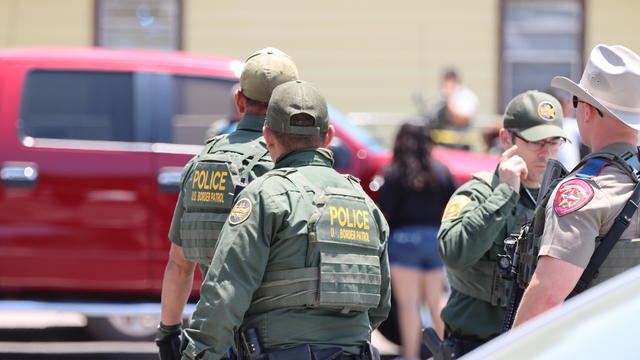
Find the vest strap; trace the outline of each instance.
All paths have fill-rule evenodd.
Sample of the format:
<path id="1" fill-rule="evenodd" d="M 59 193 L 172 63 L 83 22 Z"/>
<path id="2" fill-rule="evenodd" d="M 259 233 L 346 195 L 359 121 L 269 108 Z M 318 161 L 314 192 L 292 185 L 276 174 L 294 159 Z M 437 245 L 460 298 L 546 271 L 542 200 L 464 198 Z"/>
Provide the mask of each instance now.
<path id="1" fill-rule="evenodd" d="M 583 273 L 569 297 L 575 296 L 587 289 L 594 278 L 598 275 L 599 269 L 606 259 L 623 233 L 629 225 L 633 216 L 637 209 L 640 198 L 640 182 L 637 182 L 633 192 L 620 213 L 616 218 L 614 223 L 602 240 L 602 241 L 595 251 Z"/>
<path id="2" fill-rule="evenodd" d="M 598 275 L 600 267 L 603 263 L 629 225 L 632 218 L 638 207 L 640 199 L 640 159 L 638 155 L 628 151 L 620 154 L 606 153 L 595 154 L 586 156 L 577 167 L 584 165 L 580 172 L 584 172 L 588 167 L 589 163 L 599 164 L 603 159 L 615 165 L 627 173 L 636 184 L 632 193 L 622 210 L 616 218 L 612 226 L 602 240 L 592 256 L 588 264 L 569 297 L 572 297 L 587 289 L 591 283 Z M 640 154 L 640 148 L 637 149 Z"/>
<path id="3" fill-rule="evenodd" d="M 250 156 L 254 156 L 253 157 L 249 163 L 243 170 L 240 180 L 241 184 L 246 184 L 249 175 L 254 166 L 258 163 L 257 162 L 269 153 L 268 149 L 264 148 L 262 152 L 256 152 L 251 154 Z"/>

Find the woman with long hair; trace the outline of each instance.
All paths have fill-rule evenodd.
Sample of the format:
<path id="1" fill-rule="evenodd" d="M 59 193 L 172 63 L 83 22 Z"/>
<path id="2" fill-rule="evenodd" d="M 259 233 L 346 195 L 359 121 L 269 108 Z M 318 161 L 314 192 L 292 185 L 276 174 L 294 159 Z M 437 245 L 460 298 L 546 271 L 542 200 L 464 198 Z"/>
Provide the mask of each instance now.
<path id="1" fill-rule="evenodd" d="M 385 172 L 385 180 L 379 195 L 379 204 L 391 228 L 391 233 L 388 246 L 393 294 L 396 301 L 402 347 L 402 360 L 418 360 L 420 351 L 420 331 L 422 327 L 420 312 L 422 306 L 426 305 L 430 313 L 433 325 L 439 335 L 443 338 L 444 326 L 439 314 L 444 303 L 443 295 L 445 283 L 443 264 L 438 254 L 437 235 L 443 211 L 455 188 L 452 176 L 446 166 L 430 156 L 433 145 L 428 127 L 418 122 L 407 122 L 401 126 L 396 137 L 393 152 L 393 160 Z"/>

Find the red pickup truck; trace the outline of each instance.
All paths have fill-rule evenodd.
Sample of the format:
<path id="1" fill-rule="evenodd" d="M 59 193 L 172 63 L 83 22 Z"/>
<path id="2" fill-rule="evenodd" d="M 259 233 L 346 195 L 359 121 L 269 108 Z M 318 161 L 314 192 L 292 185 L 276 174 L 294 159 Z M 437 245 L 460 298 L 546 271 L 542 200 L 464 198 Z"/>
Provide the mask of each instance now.
<path id="1" fill-rule="evenodd" d="M 157 322 L 154 318 L 141 325 L 141 314 L 157 314 L 161 282 L 169 248 L 167 235 L 177 196 L 181 168 L 202 146 L 208 128 L 213 122 L 230 117 L 231 88 L 237 81 L 243 62 L 227 57 L 141 51 L 118 51 L 99 49 L 19 49 L 0 51 L 0 309 L 48 309 L 80 312 L 89 315 L 89 326 L 102 337 L 145 337 Z M 332 146 L 337 156 L 336 169 L 359 176 L 368 191 L 376 190 L 372 180 L 390 160 L 390 154 L 359 128 L 352 125 L 335 110 L 330 109 L 337 136 Z M 465 181 L 471 172 L 492 168 L 496 162 L 493 157 L 481 157 L 465 162 L 464 153 L 440 149 L 435 154 L 448 164 L 459 181 Z"/>

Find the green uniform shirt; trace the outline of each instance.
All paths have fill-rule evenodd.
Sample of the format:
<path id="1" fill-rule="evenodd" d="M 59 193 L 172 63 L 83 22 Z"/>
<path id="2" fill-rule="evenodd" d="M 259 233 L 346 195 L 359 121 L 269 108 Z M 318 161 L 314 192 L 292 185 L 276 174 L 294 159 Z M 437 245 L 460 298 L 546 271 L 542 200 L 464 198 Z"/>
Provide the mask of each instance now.
<path id="1" fill-rule="evenodd" d="M 243 151 L 242 145 L 262 137 L 262 129 L 265 120 L 265 116 L 253 115 L 244 115 L 238 125 L 237 130 L 227 136 L 216 142 L 212 145 L 208 144 L 205 149 L 205 153 L 214 153 L 220 148 L 229 144 L 238 144 L 238 151 Z M 183 242 L 180 236 L 180 232 L 181 220 L 185 211 L 183 199 L 185 189 L 181 188 L 179 196 L 174 213 L 168 237 L 176 245 L 183 246 Z M 249 182 L 269 171 L 273 167 L 273 163 L 269 161 L 264 161 L 260 160 L 253 168 L 249 176 Z M 189 177 L 193 165 L 201 154 L 194 156 L 185 166 L 181 176 L 182 182 Z M 202 274 L 206 273 L 206 266 L 201 266 Z M 248 151 L 254 149 L 245 149 Z"/>
<path id="2" fill-rule="evenodd" d="M 498 253 L 503 253 L 504 239 L 512 233 L 517 233 L 520 227 L 533 212 L 535 206 L 534 201 L 538 189 L 528 192 L 523 186 L 519 195 L 510 185 L 499 183 L 497 169 L 493 178 L 493 186 L 476 177 L 466 183 L 455 192 L 447 206 L 438 235 L 440 254 L 448 270 L 454 270 L 460 272 L 469 271 L 480 260 L 496 261 Z M 505 313 L 505 307 L 494 306 L 490 303 L 462 293 L 454 288 L 452 288 L 450 297 L 441 315 L 449 331 L 456 335 L 469 336 L 481 339 L 488 339 L 500 333 Z"/>
<path id="3" fill-rule="evenodd" d="M 233 343 L 234 333 L 237 329 L 256 328 L 265 351 L 279 350 L 309 343 L 314 349 L 339 346 L 346 352 L 358 354 L 362 345 L 370 338 L 371 331 L 386 319 L 390 306 L 390 288 L 387 246 L 388 227 L 381 213 L 367 196 L 366 201 L 380 234 L 380 246 L 377 252 L 380 260 L 381 274 L 380 301 L 378 307 L 365 311 L 353 311 L 343 314 L 336 310 L 310 308 L 303 306 L 286 307 L 264 312 L 247 313 L 254 293 L 262 283 L 265 272 L 277 271 L 304 267 L 308 248 L 308 221 L 316 207 L 305 200 L 296 186 L 283 177 L 266 175 L 249 184 L 237 201 L 248 205 L 241 214 L 233 214 L 224 226 L 216 247 L 212 263 L 201 288 L 201 298 L 193 315 L 188 329 L 184 333 L 189 345 L 183 353 L 183 358 L 192 359 L 204 352 L 204 359 L 219 359 Z M 320 190 L 332 187 L 353 189 L 351 182 L 332 168 L 332 154 L 327 149 L 307 149 L 284 155 L 276 164 L 275 168 L 294 167 Z"/>

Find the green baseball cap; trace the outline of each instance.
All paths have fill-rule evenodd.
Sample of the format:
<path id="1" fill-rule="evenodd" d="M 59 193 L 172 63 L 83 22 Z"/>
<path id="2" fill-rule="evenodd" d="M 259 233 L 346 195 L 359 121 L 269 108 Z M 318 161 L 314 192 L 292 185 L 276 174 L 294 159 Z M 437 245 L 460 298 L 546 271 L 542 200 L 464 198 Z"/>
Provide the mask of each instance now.
<path id="1" fill-rule="evenodd" d="M 264 102 L 268 102 L 275 87 L 287 81 L 298 79 L 298 72 L 295 64 L 289 56 L 276 48 L 269 47 L 257 51 L 247 58 L 240 77 L 240 85 L 242 93 L 247 97 L 254 100 Z"/>
<path id="2" fill-rule="evenodd" d="M 304 135 L 317 135 L 328 131 L 329 123 L 327 105 L 326 100 L 318 90 L 311 84 L 300 80 L 293 80 L 280 85 L 275 88 L 268 106 L 265 123 L 268 128 L 281 133 Z M 313 125 L 307 126 L 295 126 L 290 124 L 290 118 L 297 114 L 306 114 L 310 116 L 314 119 Z"/>
<path id="3" fill-rule="evenodd" d="M 561 137 L 569 140 L 565 134 L 562 127 L 563 115 L 561 105 L 555 97 L 549 94 L 533 90 L 530 90 L 520 94 L 513 98 L 507 106 L 504 117 L 503 127 L 509 129 L 517 129 L 521 136 L 528 141 L 539 141 L 551 137 Z"/>

